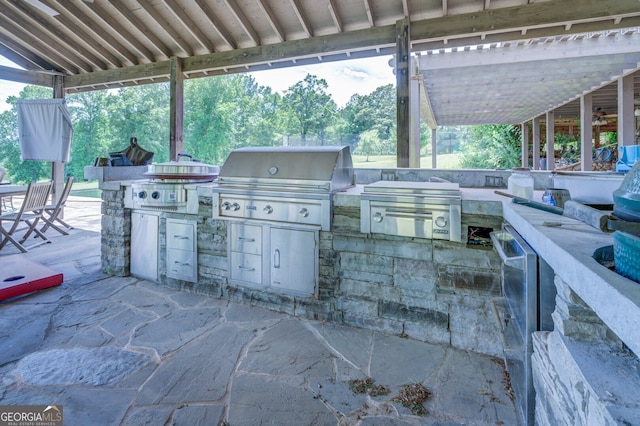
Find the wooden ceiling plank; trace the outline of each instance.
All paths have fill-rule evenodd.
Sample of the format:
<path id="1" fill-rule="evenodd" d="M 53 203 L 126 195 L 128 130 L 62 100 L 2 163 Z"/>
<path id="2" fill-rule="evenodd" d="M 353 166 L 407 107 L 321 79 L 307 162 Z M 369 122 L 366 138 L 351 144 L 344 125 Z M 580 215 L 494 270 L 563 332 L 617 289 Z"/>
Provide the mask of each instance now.
<path id="1" fill-rule="evenodd" d="M 313 29 L 303 11 L 299 0 L 290 0 L 290 3 L 298 20 L 302 27 L 302 28 L 307 35 L 307 37 L 313 37 L 314 35 Z"/>
<path id="2" fill-rule="evenodd" d="M 156 60 L 155 55 L 141 42 L 138 39 L 131 31 L 111 14 L 97 3 L 93 1 L 93 3 L 85 5 L 92 10 L 92 12 L 99 18 L 109 26 L 113 28 L 122 38 L 142 55 L 147 60 L 151 62 Z"/>
<path id="3" fill-rule="evenodd" d="M 64 44 L 59 41 L 49 33 L 41 29 L 41 28 L 38 24 L 31 20 L 29 16 L 25 16 L 20 14 L 10 7 L 6 7 L 3 13 L 7 19 L 11 21 L 17 27 L 21 29 L 21 31 L 34 37 L 38 40 L 46 40 L 49 42 L 45 46 L 55 40 L 58 42 L 57 51 L 61 56 L 67 59 L 69 64 L 71 64 L 78 69 L 86 72 L 90 72 L 94 69 L 86 60 L 78 55 L 76 51 L 72 51 Z"/>
<path id="4" fill-rule="evenodd" d="M 68 13 L 80 22 L 86 29 L 84 33 L 88 32 L 94 35 L 87 38 L 94 41 L 97 37 L 105 42 L 105 44 L 115 51 L 123 59 L 125 64 L 135 65 L 140 63 L 137 57 L 134 55 L 117 40 L 107 32 L 98 27 L 88 16 L 70 1 L 52 0 L 39 0 L 56 10 L 61 10 L 66 9 Z M 55 16 L 57 20 L 65 17 L 62 14 Z"/>
<path id="5" fill-rule="evenodd" d="M 76 51 L 78 55 L 82 57 L 86 62 L 92 65 L 97 69 L 107 69 L 107 64 L 88 49 L 74 40 L 65 33 L 54 26 L 40 15 L 32 13 L 31 9 L 25 7 L 24 2 L 20 0 L 9 0 L 14 8 L 38 24 L 40 28 L 46 31 L 54 37 L 61 43 Z"/>
<path id="6" fill-rule="evenodd" d="M 256 46 L 261 45 L 261 41 L 259 36 L 247 18 L 238 5 L 234 0 L 225 0 L 226 4 L 240 24 L 247 35 Z"/>
<path id="7" fill-rule="evenodd" d="M 266 1 L 267 0 L 257 0 L 258 4 L 262 11 L 266 16 L 269 23 L 274 32 L 278 37 L 281 42 L 286 40 L 286 35 L 278 21 L 277 17 L 275 15 Z"/>
<path id="8" fill-rule="evenodd" d="M 149 28 L 132 13 L 121 0 L 107 0 L 130 24 L 138 29 L 148 41 L 152 43 L 153 47 L 159 50 L 166 58 L 170 58 L 173 54 L 163 41 L 158 38 Z"/>
<path id="9" fill-rule="evenodd" d="M 216 16 L 208 5 L 206 0 L 195 0 L 195 2 L 200 9 L 206 16 L 216 31 L 226 44 L 232 49 L 236 49 L 237 46 L 233 38 Z"/>
<path id="10" fill-rule="evenodd" d="M 195 22 L 191 19 L 183 8 L 174 0 L 163 0 L 164 3 L 183 24 L 185 27 L 208 53 L 216 52 L 216 48 Z"/>
<path id="11" fill-rule="evenodd" d="M 19 26 L 7 20 L 0 16 L 0 26 L 16 44 L 28 46 L 30 51 L 38 54 L 43 60 L 52 65 L 49 71 L 55 71 L 64 72 L 68 74 L 75 74 L 80 72 L 79 68 L 61 56 L 55 51 L 51 51 L 48 45 L 34 37 Z"/>
<path id="12" fill-rule="evenodd" d="M 344 28 L 342 20 L 340 15 L 337 9 L 336 1 L 334 0 L 328 0 L 328 8 L 334 23 L 338 32 L 343 32 Z"/>
<path id="13" fill-rule="evenodd" d="M 375 21 L 372 7 L 371 0 L 363 0 L 364 5 L 366 13 L 366 14 L 369 24 L 370 27 L 375 27 Z"/>
<path id="14" fill-rule="evenodd" d="M 442 15 L 444 16 L 448 16 L 448 0 L 442 0 Z"/>
<path id="15" fill-rule="evenodd" d="M 163 29 L 183 51 L 188 56 L 193 56 L 193 50 L 190 45 L 186 42 L 167 20 L 162 16 L 148 0 L 136 0 L 143 8 Z M 171 56 L 178 56 L 177 52 L 173 52 Z"/>

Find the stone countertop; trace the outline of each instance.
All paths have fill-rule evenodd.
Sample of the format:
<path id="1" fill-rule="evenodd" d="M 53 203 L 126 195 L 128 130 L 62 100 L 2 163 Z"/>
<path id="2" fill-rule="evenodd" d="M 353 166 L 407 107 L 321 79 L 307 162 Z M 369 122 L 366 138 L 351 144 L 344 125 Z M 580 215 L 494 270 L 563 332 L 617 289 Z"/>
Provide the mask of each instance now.
<path id="1" fill-rule="evenodd" d="M 613 244 L 612 234 L 605 233 L 577 220 L 514 203 L 507 199 L 503 203 L 504 220 L 511 224 L 528 243 L 575 292 L 636 355 L 640 357 L 640 334 L 637 329 L 640 322 L 640 284 L 621 276 L 598 263 L 593 257 L 594 252 L 599 248 Z M 542 224 L 546 221 L 563 223 L 561 227 L 550 227 Z"/>

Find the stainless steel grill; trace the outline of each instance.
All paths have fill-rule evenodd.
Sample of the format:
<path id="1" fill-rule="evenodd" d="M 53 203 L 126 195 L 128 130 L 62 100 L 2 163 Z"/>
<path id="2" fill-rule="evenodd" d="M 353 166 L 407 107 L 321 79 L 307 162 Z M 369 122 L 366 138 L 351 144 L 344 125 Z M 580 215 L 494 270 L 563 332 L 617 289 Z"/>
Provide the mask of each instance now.
<path id="1" fill-rule="evenodd" d="M 222 166 L 218 180 L 218 187 L 214 194 L 213 218 L 251 219 L 305 225 L 318 225 L 323 230 L 330 230 L 332 217 L 332 195 L 336 192 L 353 186 L 353 168 L 349 147 L 258 147 L 256 148 L 242 148 L 233 151 Z"/>
<path id="2" fill-rule="evenodd" d="M 379 233 L 383 234 L 431 239 L 440 239 L 461 242 L 461 195 L 458 183 L 389 181 L 379 181 L 365 186 L 361 198 L 361 233 Z"/>

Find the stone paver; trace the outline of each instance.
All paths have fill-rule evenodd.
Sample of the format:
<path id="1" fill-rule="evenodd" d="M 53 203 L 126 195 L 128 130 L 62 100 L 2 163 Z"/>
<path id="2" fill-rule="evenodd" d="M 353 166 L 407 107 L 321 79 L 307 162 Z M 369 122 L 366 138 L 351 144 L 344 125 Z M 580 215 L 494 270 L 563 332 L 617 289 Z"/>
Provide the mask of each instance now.
<path id="1" fill-rule="evenodd" d="M 504 386 L 503 367 L 493 358 L 438 344 L 432 344 L 336 324 L 305 320 L 259 308 L 160 287 L 153 283 L 130 277 L 108 277 L 100 272 L 99 222 L 86 213 L 96 204 L 79 209 L 84 230 L 78 226 L 67 237 L 52 235 L 54 242 L 23 255 L 64 272 L 66 281 L 61 286 L 0 303 L 0 405 L 29 404 L 56 404 L 63 405 L 65 425 L 105 424 L 202 425 L 515 425 L 515 409 Z M 426 414 L 417 415 L 396 400 L 402 385 L 421 383 L 434 395 L 423 404 Z M 353 393 L 351 380 L 363 380 L 369 377 L 390 391 L 385 395 L 374 396 Z M 0 254 L 0 269 L 4 257 L 11 252 Z"/>

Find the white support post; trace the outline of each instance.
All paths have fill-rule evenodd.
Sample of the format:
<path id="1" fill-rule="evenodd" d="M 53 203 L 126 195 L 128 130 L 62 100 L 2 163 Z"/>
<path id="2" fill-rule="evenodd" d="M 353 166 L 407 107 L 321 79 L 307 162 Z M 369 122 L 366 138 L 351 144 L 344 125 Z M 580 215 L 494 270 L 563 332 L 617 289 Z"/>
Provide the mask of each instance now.
<path id="1" fill-rule="evenodd" d="M 592 99 L 592 93 L 581 96 L 580 103 L 581 137 L 581 171 L 592 171 L 593 165 L 593 152 L 592 154 L 593 145 L 592 110 L 593 112 Z"/>
<path id="2" fill-rule="evenodd" d="M 410 92 L 409 97 L 410 109 L 409 124 L 410 128 L 409 137 L 409 167 L 414 168 L 420 168 L 420 93 L 419 89 L 420 81 L 418 76 L 413 75 L 410 80 Z"/>
<path id="3" fill-rule="evenodd" d="M 554 117 L 555 115 L 553 111 L 548 111 L 546 114 L 546 159 L 547 157 L 546 166 L 546 170 L 555 170 L 555 145 L 554 147 L 555 128 Z"/>
<path id="4" fill-rule="evenodd" d="M 432 129 L 431 132 L 431 137 L 432 141 L 431 145 L 432 157 L 432 169 L 436 169 L 437 167 L 437 129 Z"/>
<path id="5" fill-rule="evenodd" d="M 521 124 L 521 143 L 522 147 L 521 152 L 521 167 L 529 167 L 529 157 L 528 153 L 529 143 L 529 137 L 528 126 L 526 122 Z"/>
<path id="6" fill-rule="evenodd" d="M 634 75 L 630 75 L 618 79 L 618 112 L 617 135 L 617 142 L 619 147 L 635 144 L 635 127 L 634 104 Z"/>
<path id="7" fill-rule="evenodd" d="M 540 169 L 540 148 L 541 144 L 540 135 L 540 125 L 541 121 L 540 117 L 535 117 L 533 120 L 532 132 L 533 142 L 533 153 L 532 157 L 533 161 L 533 165 L 532 169 L 536 170 Z"/>

